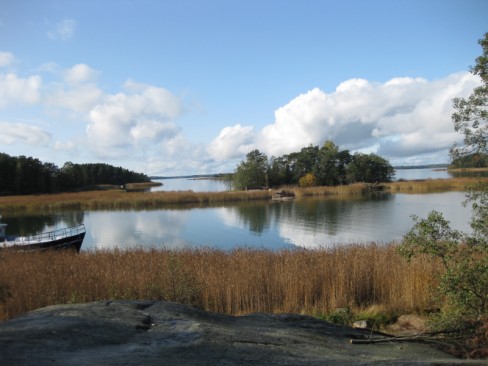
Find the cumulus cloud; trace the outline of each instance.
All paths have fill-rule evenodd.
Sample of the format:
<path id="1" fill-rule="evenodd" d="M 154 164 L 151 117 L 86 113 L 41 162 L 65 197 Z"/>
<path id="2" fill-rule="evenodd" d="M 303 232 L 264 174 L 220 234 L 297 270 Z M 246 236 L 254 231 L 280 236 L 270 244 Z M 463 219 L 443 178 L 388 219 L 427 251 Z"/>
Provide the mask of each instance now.
<path id="1" fill-rule="evenodd" d="M 141 120 L 136 122 L 135 126 L 131 127 L 130 134 L 134 141 L 141 142 L 152 141 L 156 141 L 169 137 L 174 136 L 178 130 L 173 122 L 163 122 L 156 120 Z"/>
<path id="2" fill-rule="evenodd" d="M 49 143 L 51 139 L 51 134 L 48 132 L 36 126 L 31 125 L 22 123 L 4 122 L 0 122 L 0 131 L 2 131 L 0 135 L 0 143 L 9 145 L 17 143 L 26 143 L 32 145 L 43 145 Z"/>
<path id="3" fill-rule="evenodd" d="M 66 109 L 72 112 L 87 114 L 93 107 L 99 103 L 103 96 L 103 92 L 94 84 L 84 84 L 73 87 L 67 87 L 64 85 L 54 85 L 49 88 L 50 89 L 45 95 L 46 106 Z"/>
<path id="4" fill-rule="evenodd" d="M 254 138 L 253 127 L 249 126 L 242 126 L 238 124 L 233 126 L 222 129 L 218 136 L 210 143 L 208 150 L 209 154 L 216 160 L 225 160 L 237 158 L 252 150 L 252 145 Z"/>
<path id="5" fill-rule="evenodd" d="M 73 35 L 77 24 L 75 20 L 71 19 L 65 19 L 56 24 L 55 28 L 47 32 L 49 39 L 66 41 L 70 39 Z"/>
<path id="6" fill-rule="evenodd" d="M 480 82 L 478 78 L 467 72 L 456 73 L 434 81 L 408 77 L 394 78 L 383 83 L 360 79 L 346 80 L 330 92 L 315 88 L 305 92 L 275 110 L 273 121 L 259 129 L 249 125 L 235 124 L 224 127 L 208 145 L 196 145 L 186 138 L 183 129 L 178 126 L 178 119 L 185 111 L 183 100 L 164 88 L 127 80 L 120 92 L 108 94 L 97 86 L 100 72 L 82 63 L 64 69 L 56 64 L 45 64 L 37 71 L 38 75 L 23 76 L 10 72 L 0 73 L 0 105 L 5 121 L 36 120 L 40 123 L 25 124 L 0 122 L 0 142 L 11 147 L 17 143 L 49 147 L 56 156 L 81 153 L 88 162 L 100 158 L 110 163 L 124 157 L 124 166 L 151 174 L 182 174 L 233 171 L 237 160 L 253 149 L 258 149 L 270 156 L 279 156 L 298 150 L 310 144 L 319 145 L 330 138 L 343 149 L 366 152 L 373 151 L 389 159 L 394 164 L 446 161 L 449 147 L 462 137 L 453 131 L 451 119 L 453 97 L 467 97 Z M 7 67 L 16 61 L 10 52 L 0 52 L 0 67 Z M 44 120 L 43 112 L 48 112 L 49 117 Z"/>
<path id="7" fill-rule="evenodd" d="M 8 66 L 12 64 L 14 60 L 14 56 L 12 53 L 8 52 L 0 52 L 0 67 L 4 67 Z"/>
<path id="8" fill-rule="evenodd" d="M 414 156 L 425 156 L 431 158 L 436 154 L 446 160 L 448 148 L 461 137 L 454 132 L 451 120 L 453 97 L 467 97 L 480 82 L 478 77 L 466 72 L 451 74 L 443 79 L 431 81 L 421 78 L 398 77 L 382 83 L 374 82 L 363 79 L 353 79 L 342 82 L 332 93 L 326 93 L 317 87 L 298 96 L 275 111 L 275 121 L 254 133 L 252 127 L 239 125 L 224 128 L 210 145 L 208 151 L 214 159 L 224 159 L 241 158 L 254 147 L 271 156 L 279 156 L 296 151 L 310 144 L 320 145 L 327 140 L 332 140 L 342 148 L 354 151 L 372 151 L 395 161 L 406 160 Z"/>
<path id="9" fill-rule="evenodd" d="M 40 90 L 42 82 L 40 77 L 36 75 L 26 78 L 22 78 L 13 73 L 9 73 L 5 74 L 0 74 L 0 107 L 4 107 L 11 104 L 24 103 L 30 104 L 37 103 L 40 97 Z"/>
<path id="10" fill-rule="evenodd" d="M 341 83 L 333 93 L 326 93 L 317 88 L 298 96 L 282 107 L 275 111 L 275 121 L 261 130 L 256 141 L 256 147 L 270 155 L 280 156 L 300 149 L 309 144 L 319 145 L 329 138 L 344 148 L 356 150 L 371 148 L 389 157 L 403 157 L 413 154 L 431 153 L 435 151 L 446 151 L 459 137 L 453 130 L 451 119 L 453 98 L 469 95 L 474 87 L 479 86 L 479 79 L 467 72 L 453 74 L 441 80 L 430 81 L 420 78 L 395 78 L 383 83 L 375 83 L 362 79 L 352 79 Z"/>
<path id="11" fill-rule="evenodd" d="M 103 92 L 98 88 L 97 83 L 98 72 L 94 70 L 86 64 L 78 64 L 70 68 L 61 72 L 63 78 L 62 82 L 52 83 L 46 89 L 44 98 L 47 105 L 56 108 L 62 108 L 79 113 L 86 114 L 100 102 L 103 96 Z"/>
<path id="12" fill-rule="evenodd" d="M 175 137 L 180 130 L 172 120 L 182 113 L 182 105 L 180 100 L 170 92 L 162 88 L 131 82 L 125 84 L 126 93 L 120 93 L 105 97 L 103 101 L 95 106 L 89 113 L 89 123 L 87 127 L 87 133 L 93 149 L 99 156 L 112 156 L 123 155 L 127 153 L 126 148 L 141 144 L 157 144 Z"/>
<path id="13" fill-rule="evenodd" d="M 78 64 L 70 68 L 65 71 L 65 80 L 70 84 L 79 84 L 88 82 L 92 82 L 96 81 L 98 73 L 93 69 L 89 66 L 85 64 Z"/>

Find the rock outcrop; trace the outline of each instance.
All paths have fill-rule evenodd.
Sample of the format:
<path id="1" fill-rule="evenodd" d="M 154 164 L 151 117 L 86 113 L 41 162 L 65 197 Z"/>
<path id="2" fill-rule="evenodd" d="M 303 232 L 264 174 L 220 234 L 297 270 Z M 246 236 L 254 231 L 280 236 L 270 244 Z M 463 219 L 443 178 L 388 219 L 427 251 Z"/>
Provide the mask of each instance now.
<path id="1" fill-rule="evenodd" d="M 137 301 L 109 301 L 83 304 L 50 306 L 0 324 L 0 362 L 1 366 L 14 365 L 245 365 L 341 365 L 347 364 L 402 365 L 440 365 L 465 364 L 466 360 L 459 360 L 426 344 L 409 343 L 351 344 L 349 339 L 365 339 L 371 336 L 371 331 L 335 325 L 312 317 L 292 314 L 253 314 L 242 316 L 232 316 L 212 313 L 169 302 Z"/>

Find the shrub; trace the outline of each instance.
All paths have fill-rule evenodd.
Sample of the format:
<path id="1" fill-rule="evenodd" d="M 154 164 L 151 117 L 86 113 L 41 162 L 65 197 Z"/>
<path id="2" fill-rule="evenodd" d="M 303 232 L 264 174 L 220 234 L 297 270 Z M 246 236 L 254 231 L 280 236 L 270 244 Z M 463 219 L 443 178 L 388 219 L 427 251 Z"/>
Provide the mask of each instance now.
<path id="1" fill-rule="evenodd" d="M 444 268 L 438 288 L 438 294 L 447 298 L 448 304 L 457 308 L 466 315 L 478 316 L 486 313 L 488 305 L 488 253 L 483 245 L 479 245 L 474 238 L 450 228 L 449 223 L 438 211 L 431 211 L 426 219 L 420 219 L 414 215 L 415 225 L 407 234 L 398 249 L 399 253 L 408 259 L 420 255 L 427 255 L 440 260 Z"/>
<path id="2" fill-rule="evenodd" d="M 299 179 L 299 186 L 302 187 L 309 187 L 316 186 L 317 184 L 317 180 L 316 176 L 312 173 L 307 173 L 307 174 Z"/>

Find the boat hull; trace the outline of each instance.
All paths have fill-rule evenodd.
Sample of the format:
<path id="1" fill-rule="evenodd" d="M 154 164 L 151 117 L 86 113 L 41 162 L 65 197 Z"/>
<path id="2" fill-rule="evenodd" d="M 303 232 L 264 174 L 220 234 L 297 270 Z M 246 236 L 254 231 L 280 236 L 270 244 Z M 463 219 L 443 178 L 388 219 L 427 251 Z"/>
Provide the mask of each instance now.
<path id="1" fill-rule="evenodd" d="M 0 247 L 3 250 L 10 250 L 20 252 L 34 251 L 55 250 L 64 250 L 68 249 L 73 250 L 79 253 L 84 239 L 85 233 L 84 233 L 71 237 L 69 237 L 47 242 L 28 244 L 16 244 L 6 247 Z"/>
<path id="2" fill-rule="evenodd" d="M 0 250 L 4 250 L 20 252 L 42 251 L 49 250 L 72 250 L 79 253 L 86 233 L 84 225 L 80 225 L 72 228 L 58 230 L 53 232 L 40 234 L 40 235 L 27 238 L 16 238 L 15 240 L 0 242 Z M 62 235 L 57 235 L 61 233 Z"/>

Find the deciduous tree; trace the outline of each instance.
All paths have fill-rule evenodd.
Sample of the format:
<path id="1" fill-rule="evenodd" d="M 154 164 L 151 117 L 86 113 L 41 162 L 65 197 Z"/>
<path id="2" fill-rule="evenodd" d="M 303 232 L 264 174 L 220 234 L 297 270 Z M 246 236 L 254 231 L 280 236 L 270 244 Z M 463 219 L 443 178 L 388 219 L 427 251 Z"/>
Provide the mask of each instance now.
<path id="1" fill-rule="evenodd" d="M 256 149 L 246 154 L 246 161 L 242 161 L 238 166 L 234 174 L 234 185 L 235 189 L 239 190 L 257 188 L 261 188 L 267 186 L 267 174 L 268 164 L 266 155 Z"/>

